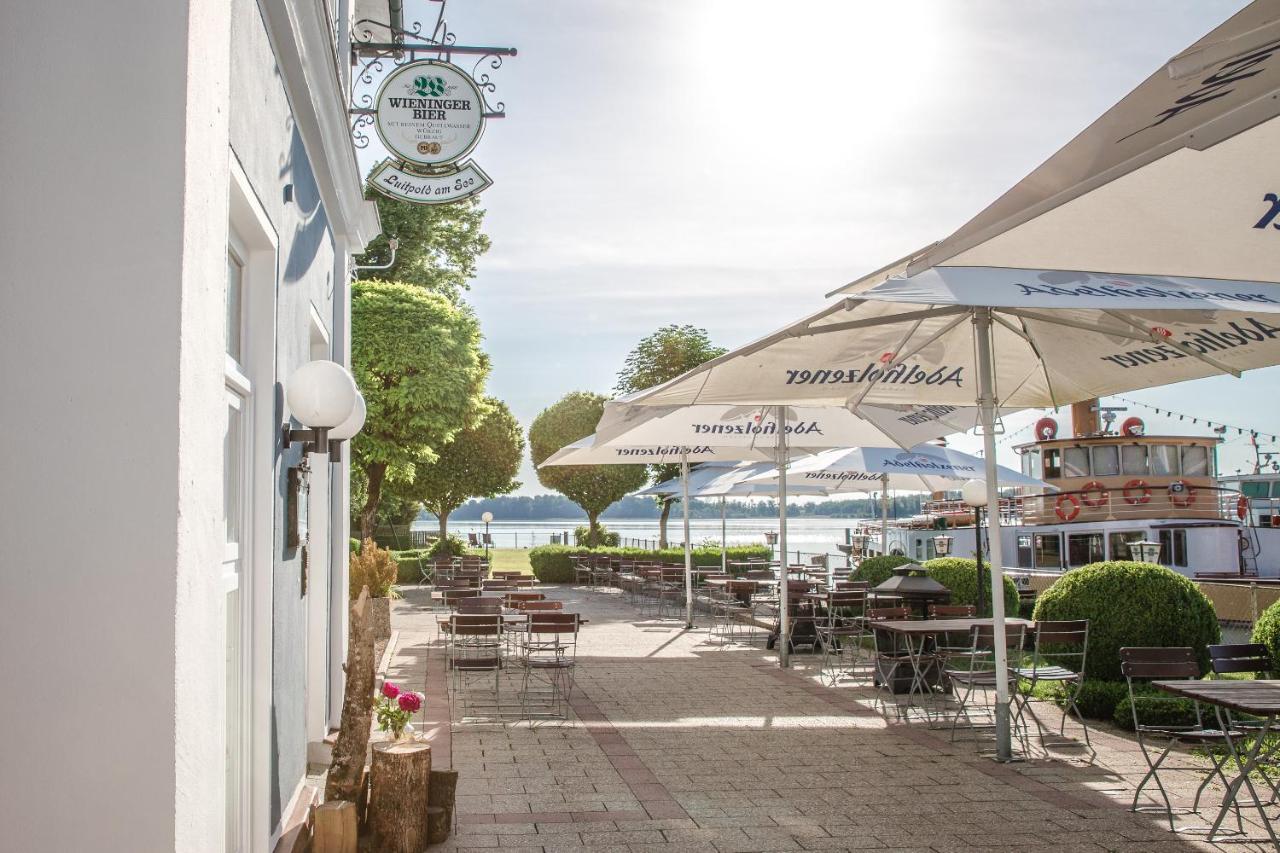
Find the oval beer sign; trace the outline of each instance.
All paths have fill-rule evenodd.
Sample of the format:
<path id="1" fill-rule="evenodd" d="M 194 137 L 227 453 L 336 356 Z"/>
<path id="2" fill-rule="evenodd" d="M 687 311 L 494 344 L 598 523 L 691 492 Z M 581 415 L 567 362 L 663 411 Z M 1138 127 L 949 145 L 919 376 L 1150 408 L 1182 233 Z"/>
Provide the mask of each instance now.
<path id="1" fill-rule="evenodd" d="M 383 143 L 396 156 L 409 163 L 424 166 L 439 166 L 453 163 L 472 150 L 481 136 L 484 126 L 484 104 L 482 95 L 471 77 L 453 64 L 435 60 L 424 60 L 400 66 L 384 81 L 376 97 L 376 129 Z"/>

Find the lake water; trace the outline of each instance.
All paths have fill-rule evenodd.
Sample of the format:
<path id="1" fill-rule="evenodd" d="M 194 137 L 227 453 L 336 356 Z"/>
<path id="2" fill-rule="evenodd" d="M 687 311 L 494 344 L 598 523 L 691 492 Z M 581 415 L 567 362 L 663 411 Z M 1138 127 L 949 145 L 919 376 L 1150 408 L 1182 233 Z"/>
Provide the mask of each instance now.
<path id="1" fill-rule="evenodd" d="M 836 544 L 845 541 L 845 530 L 856 525 L 854 520 L 823 518 L 794 518 L 788 520 L 788 552 L 800 551 L 803 555 L 831 553 L 838 554 Z M 555 534 L 572 536 L 572 530 L 586 520 L 567 520 L 492 522 L 489 528 L 495 547 L 506 548 L 517 547 L 524 548 L 548 543 Z M 726 539 L 729 544 L 763 544 L 765 531 L 778 531 L 777 519 L 726 519 Z M 654 546 L 658 537 L 658 521 L 654 519 L 615 519 L 603 523 L 609 530 L 619 533 L 627 543 Z M 707 540 L 719 544 L 721 534 L 720 521 L 716 519 L 695 519 L 690 522 L 692 543 L 697 544 Z M 484 522 L 450 521 L 449 528 L 452 534 L 465 536 L 469 533 L 484 533 Z M 674 512 L 668 524 L 668 537 L 673 542 L 683 541 L 682 519 Z M 413 530 L 435 531 L 436 522 L 414 522 Z"/>

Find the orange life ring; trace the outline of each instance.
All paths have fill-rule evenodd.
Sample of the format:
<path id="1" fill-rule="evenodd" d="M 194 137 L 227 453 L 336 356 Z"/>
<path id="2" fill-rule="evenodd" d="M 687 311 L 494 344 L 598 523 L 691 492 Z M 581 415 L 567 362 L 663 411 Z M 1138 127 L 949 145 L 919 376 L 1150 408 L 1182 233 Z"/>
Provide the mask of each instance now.
<path id="1" fill-rule="evenodd" d="M 1237 499 L 1236 512 L 1238 519 L 1244 520 L 1249 516 L 1250 503 L 1249 498 L 1241 494 Z"/>
<path id="2" fill-rule="evenodd" d="M 1073 521 L 1080 514 L 1080 500 L 1073 494 L 1063 494 L 1058 497 L 1055 508 L 1055 512 L 1059 519 L 1065 522 Z M 1069 509 L 1064 510 L 1064 504 L 1070 504 Z"/>
<path id="3" fill-rule="evenodd" d="M 1125 502 L 1132 505 L 1149 503 L 1152 495 L 1152 491 L 1148 484 L 1143 480 L 1139 479 L 1129 480 L 1124 486 L 1123 495 Z M 1141 493 L 1137 495 L 1130 495 L 1132 491 L 1137 491 Z"/>
<path id="4" fill-rule="evenodd" d="M 1100 507 L 1109 501 L 1109 493 L 1103 485 L 1096 481 L 1090 481 L 1082 488 L 1081 493 L 1083 502 L 1086 506 L 1093 507 Z M 1090 498 L 1089 495 L 1095 491 L 1098 495 L 1096 498 Z"/>
<path id="5" fill-rule="evenodd" d="M 1178 508 L 1186 508 L 1191 506 L 1196 500 L 1196 492 L 1195 488 L 1180 480 L 1171 483 L 1168 489 L 1168 493 L 1169 499 L 1172 505 Z"/>

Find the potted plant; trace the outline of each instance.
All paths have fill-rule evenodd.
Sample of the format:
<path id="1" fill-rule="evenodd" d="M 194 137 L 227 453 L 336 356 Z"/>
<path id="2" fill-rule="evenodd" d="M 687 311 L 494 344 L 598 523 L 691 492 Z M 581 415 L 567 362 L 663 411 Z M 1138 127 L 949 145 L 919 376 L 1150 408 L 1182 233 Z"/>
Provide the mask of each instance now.
<path id="1" fill-rule="evenodd" d="M 375 642 L 388 640 L 391 634 L 390 621 L 390 599 L 395 596 L 394 583 L 397 577 L 398 565 L 387 549 L 380 548 L 372 539 L 366 539 L 358 552 L 351 553 L 349 561 L 349 592 L 353 601 L 358 597 L 362 588 L 367 586 L 369 590 L 370 618 Z"/>

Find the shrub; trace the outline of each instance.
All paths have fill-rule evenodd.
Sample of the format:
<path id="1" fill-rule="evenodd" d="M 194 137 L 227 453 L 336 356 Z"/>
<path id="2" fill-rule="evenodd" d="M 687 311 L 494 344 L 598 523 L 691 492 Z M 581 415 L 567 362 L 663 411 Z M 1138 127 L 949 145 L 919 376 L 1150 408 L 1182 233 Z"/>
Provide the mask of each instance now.
<path id="1" fill-rule="evenodd" d="M 460 538 L 453 535 L 437 539 L 428 546 L 425 553 L 428 558 L 433 559 L 438 556 L 449 556 L 453 557 L 466 555 L 470 553 L 467 544 Z"/>
<path id="2" fill-rule="evenodd" d="M 349 539 L 349 552 L 354 554 L 359 552 L 360 548 L 360 543 L 359 539 L 353 537 Z"/>
<path id="3" fill-rule="evenodd" d="M 1147 687 L 1140 691 L 1135 683 L 1135 698 L 1131 701 L 1127 694 L 1114 706 L 1113 721 L 1123 729 L 1130 731 L 1134 730 L 1133 705 L 1137 705 L 1139 722 L 1143 725 L 1169 726 L 1173 727 L 1198 725 L 1194 701 L 1157 692 L 1152 688 Z"/>
<path id="4" fill-rule="evenodd" d="M 892 570 L 896 567 L 913 562 L 909 558 L 899 555 L 886 555 L 863 558 L 855 571 L 850 575 L 850 579 L 856 581 L 865 581 L 874 587 L 892 577 Z"/>
<path id="5" fill-rule="evenodd" d="M 381 548 L 372 540 L 368 538 L 363 544 L 359 553 L 350 555 L 349 560 L 349 593 L 353 601 L 357 598 L 364 586 L 368 586 L 370 597 L 390 597 L 392 590 L 392 585 L 397 581 L 398 565 L 388 550 Z"/>
<path id="6" fill-rule="evenodd" d="M 1089 679 L 1116 681 L 1121 679 L 1119 649 L 1126 646 L 1191 647 L 1197 654 L 1202 672 L 1207 672 L 1209 664 L 1207 646 L 1220 641 L 1220 628 L 1212 604 L 1190 580 L 1168 569 L 1154 564 L 1124 561 L 1111 561 L 1091 564 L 1065 574 L 1039 596 L 1034 612 L 1035 621 L 1089 619 L 1088 655 L 1085 664 L 1085 674 Z"/>
<path id="7" fill-rule="evenodd" d="M 1270 654 L 1272 661 L 1273 670 L 1280 670 L 1280 600 L 1267 608 L 1255 623 L 1250 642 L 1260 643 L 1266 646 Z"/>
<path id="8" fill-rule="evenodd" d="M 950 590 L 952 595 L 951 604 L 973 605 L 977 603 L 977 578 L 976 561 L 972 559 L 953 557 L 942 557 L 930 560 L 922 564 L 932 578 Z M 1007 576 L 1003 577 L 1005 612 L 1011 618 L 1019 613 L 1019 595 L 1016 585 L 1012 579 Z M 985 562 L 983 566 L 984 598 L 989 600 L 990 564 Z M 991 611 L 990 600 L 981 616 L 989 616 Z"/>
<path id="9" fill-rule="evenodd" d="M 571 583 L 576 580 L 571 557 L 598 554 L 605 554 L 633 560 L 649 560 L 666 563 L 683 563 L 684 551 L 680 548 L 670 548 L 656 551 L 636 548 L 603 547 L 594 549 L 585 547 L 560 545 L 553 545 L 532 547 L 528 553 L 531 568 L 539 581 L 547 583 Z M 771 552 L 767 546 L 759 545 L 731 546 L 726 551 L 727 560 L 733 561 L 763 558 L 768 558 Z M 699 547 L 692 550 L 692 561 L 695 566 L 711 567 L 718 566 L 722 560 L 719 547 Z"/>
<path id="10" fill-rule="evenodd" d="M 422 568 L 430 562 L 427 549 L 412 549 L 390 552 L 392 558 L 399 565 L 396 582 L 400 584 L 416 584 L 422 582 Z"/>
<path id="11" fill-rule="evenodd" d="M 609 530 L 603 525 L 597 525 L 596 529 L 597 539 L 601 547 L 618 547 L 621 541 L 619 533 Z M 579 546 L 587 546 L 590 533 L 590 527 L 586 525 L 580 525 L 574 528 L 573 537 L 574 543 Z"/>

